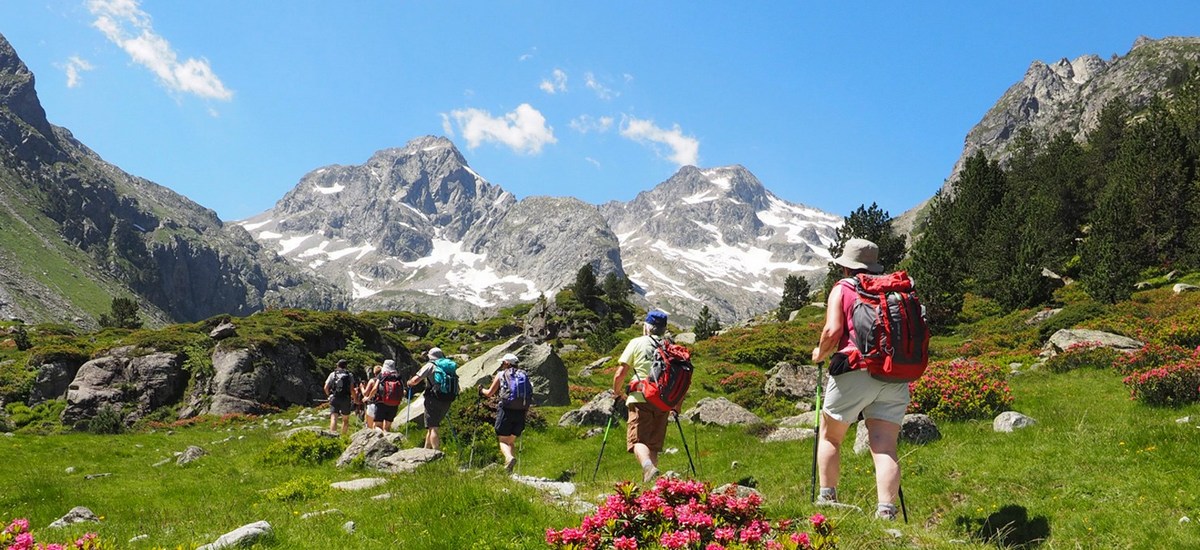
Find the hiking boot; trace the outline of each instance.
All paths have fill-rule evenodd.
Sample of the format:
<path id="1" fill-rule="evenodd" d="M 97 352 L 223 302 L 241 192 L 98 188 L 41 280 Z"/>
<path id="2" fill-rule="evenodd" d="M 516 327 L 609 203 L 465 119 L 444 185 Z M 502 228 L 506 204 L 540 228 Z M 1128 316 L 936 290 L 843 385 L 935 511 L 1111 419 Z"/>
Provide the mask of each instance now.
<path id="1" fill-rule="evenodd" d="M 512 474 L 515 468 L 517 461 L 515 457 L 508 460 L 505 465 L 505 469 L 508 474 Z"/>
<path id="2" fill-rule="evenodd" d="M 819 494 L 814 504 L 816 507 L 826 507 L 850 510 L 859 511 L 861 512 L 861 508 L 857 506 L 838 502 L 836 495 Z"/>
<path id="3" fill-rule="evenodd" d="M 876 518 L 887 521 L 896 521 L 898 509 L 894 505 L 886 504 L 880 504 L 877 508 L 875 515 Z"/>
<path id="4" fill-rule="evenodd" d="M 655 480 L 661 474 L 658 468 L 652 465 L 643 467 L 643 483 L 649 483 Z"/>

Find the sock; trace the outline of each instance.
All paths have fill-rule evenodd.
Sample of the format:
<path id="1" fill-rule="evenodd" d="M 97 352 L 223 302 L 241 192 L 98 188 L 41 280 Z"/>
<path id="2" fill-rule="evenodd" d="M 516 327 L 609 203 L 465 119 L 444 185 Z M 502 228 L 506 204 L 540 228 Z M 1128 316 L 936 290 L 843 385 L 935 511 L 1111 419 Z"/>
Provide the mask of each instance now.
<path id="1" fill-rule="evenodd" d="M 653 462 L 649 460 L 647 460 L 642 462 L 642 465 L 643 469 L 648 469 L 654 467 Z"/>
<path id="2" fill-rule="evenodd" d="M 893 516 L 898 512 L 896 505 L 891 503 L 877 503 L 877 513 L 886 513 Z"/>
<path id="3" fill-rule="evenodd" d="M 819 496 L 826 499 L 831 500 L 836 500 L 836 488 L 828 487 L 821 487 L 819 491 Z"/>

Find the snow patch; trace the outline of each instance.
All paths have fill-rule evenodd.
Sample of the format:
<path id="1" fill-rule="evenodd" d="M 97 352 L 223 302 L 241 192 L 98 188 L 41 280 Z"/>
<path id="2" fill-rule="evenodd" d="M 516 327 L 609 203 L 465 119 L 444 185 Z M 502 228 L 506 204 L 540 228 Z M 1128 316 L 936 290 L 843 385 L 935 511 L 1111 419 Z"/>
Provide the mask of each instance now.
<path id="1" fill-rule="evenodd" d="M 714 194 L 710 188 L 694 195 L 682 199 L 683 202 L 687 204 L 696 204 L 718 200 L 718 195 Z"/>
<path id="2" fill-rule="evenodd" d="M 281 256 L 285 256 L 298 248 L 305 240 L 317 235 L 305 235 L 281 240 L 279 253 Z M 264 236 L 268 233 L 267 232 L 263 232 L 260 236 L 260 238 L 268 238 Z M 275 234 L 279 236 L 273 238 L 282 238 L 282 235 Z"/>
<path id="3" fill-rule="evenodd" d="M 327 195 L 339 193 L 345 189 L 345 185 L 339 183 L 330 187 L 326 187 L 314 186 L 314 191 L 315 191 L 321 194 Z"/>
<path id="4" fill-rule="evenodd" d="M 239 224 L 250 233 L 274 221 L 273 219 L 269 219 L 263 222 L 253 223 L 245 223 Z"/>

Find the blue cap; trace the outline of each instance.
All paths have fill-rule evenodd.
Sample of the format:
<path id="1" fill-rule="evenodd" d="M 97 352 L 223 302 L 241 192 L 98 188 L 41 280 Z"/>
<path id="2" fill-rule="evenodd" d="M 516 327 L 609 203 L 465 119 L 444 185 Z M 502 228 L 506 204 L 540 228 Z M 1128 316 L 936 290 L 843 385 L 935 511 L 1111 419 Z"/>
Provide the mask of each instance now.
<path id="1" fill-rule="evenodd" d="M 647 315 L 644 322 L 656 327 L 665 327 L 667 323 L 668 317 L 666 313 L 660 310 L 651 310 Z"/>

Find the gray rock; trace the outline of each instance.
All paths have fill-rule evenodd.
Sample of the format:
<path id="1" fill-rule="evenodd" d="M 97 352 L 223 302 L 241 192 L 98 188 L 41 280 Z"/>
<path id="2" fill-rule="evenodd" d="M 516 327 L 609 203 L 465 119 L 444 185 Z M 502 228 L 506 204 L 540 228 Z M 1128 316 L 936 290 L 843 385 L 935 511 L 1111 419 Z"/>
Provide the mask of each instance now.
<path id="1" fill-rule="evenodd" d="M 78 506 L 71 509 L 67 514 L 47 526 L 52 529 L 60 528 L 79 523 L 88 522 L 99 523 L 100 519 L 88 508 L 82 506 Z"/>
<path id="2" fill-rule="evenodd" d="M 84 476 L 84 480 L 90 480 L 103 478 L 108 477 L 114 475 L 111 473 L 98 473 L 96 474 L 89 474 Z"/>
<path id="3" fill-rule="evenodd" d="M 72 466 L 68 467 L 64 470 L 67 475 L 75 474 L 74 473 L 76 472 L 76 468 Z"/>
<path id="4" fill-rule="evenodd" d="M 238 528 L 221 536 L 214 542 L 197 548 L 197 550 L 217 550 L 242 546 L 247 546 L 257 541 L 273 537 L 273 530 L 270 524 L 266 521 L 259 521 Z"/>
<path id="5" fill-rule="evenodd" d="M 855 439 L 853 449 L 854 453 L 859 455 L 870 452 L 869 439 L 869 432 L 867 427 L 865 421 L 858 421 L 855 426 Z"/>
<path id="6" fill-rule="evenodd" d="M 772 432 L 762 440 L 765 442 L 782 442 L 801 441 L 814 438 L 816 433 L 813 429 L 792 427 L 780 427 Z"/>
<path id="7" fill-rule="evenodd" d="M 352 491 L 359 491 L 371 489 L 383 485 L 387 483 L 387 479 L 383 478 L 360 478 L 352 480 L 332 483 L 331 488 L 339 490 Z"/>
<path id="8" fill-rule="evenodd" d="M 922 414 L 906 414 L 903 419 L 899 437 L 900 441 L 917 444 L 926 444 L 937 440 L 941 438 L 940 432 L 935 422 L 928 415 Z"/>
<path id="9" fill-rule="evenodd" d="M 29 400 L 30 404 L 36 404 L 45 401 L 65 397 L 82 364 L 63 361 L 59 361 L 44 364 L 38 367 L 37 374 L 30 392 Z"/>
<path id="10" fill-rule="evenodd" d="M 608 389 L 596 395 L 582 408 L 566 412 L 560 418 L 558 426 L 607 426 L 610 416 L 614 416 L 619 420 L 627 417 L 628 413 L 624 400 L 617 400 L 612 390 Z"/>
<path id="11" fill-rule="evenodd" d="M 393 494 L 389 492 L 388 493 L 384 493 L 377 495 L 371 497 L 371 500 L 381 501 L 386 500 L 393 498 Z"/>
<path id="12" fill-rule="evenodd" d="M 131 423 L 160 407 L 178 402 L 183 395 L 189 376 L 182 368 L 179 355 L 168 353 L 153 353 L 145 355 L 134 355 L 139 352 L 134 346 L 112 349 L 108 354 L 89 361 L 80 367 L 67 392 L 67 406 L 62 415 L 63 423 L 69 426 L 78 426 L 97 415 L 101 409 L 108 407 L 128 411 L 125 416 L 126 423 Z"/>
<path id="13" fill-rule="evenodd" d="M 339 509 L 327 509 L 320 511 L 312 512 L 308 512 L 300 515 L 300 519 L 309 519 L 314 517 L 318 517 L 327 515 L 338 514 L 343 514 Z"/>
<path id="14" fill-rule="evenodd" d="M 216 340 L 222 340 L 236 335 L 236 326 L 230 322 L 224 322 L 215 327 L 209 334 L 209 338 Z"/>
<path id="15" fill-rule="evenodd" d="M 993 422 L 993 430 L 996 432 L 1003 432 L 1010 433 L 1017 429 L 1020 429 L 1035 425 L 1036 421 L 1029 417 L 1014 411 L 1005 411 L 998 415 Z"/>
<path id="16" fill-rule="evenodd" d="M 283 431 L 276 434 L 276 437 L 280 439 L 287 439 L 296 434 L 302 432 L 311 432 L 323 438 L 336 439 L 340 438 L 340 434 L 333 432 L 331 432 L 321 426 L 302 426 Z"/>
<path id="17" fill-rule="evenodd" d="M 310 352 L 296 345 L 286 342 L 275 345 L 248 349 L 242 348 L 230 349 L 218 344 L 212 355 L 214 374 L 208 384 L 198 388 L 190 395 L 188 404 L 180 413 L 183 418 L 205 413 L 215 415 L 236 414 L 263 414 L 271 410 L 266 404 L 310 405 L 315 399 L 324 397 L 313 360 Z"/>
<path id="18" fill-rule="evenodd" d="M 597 427 L 593 427 L 580 436 L 580 439 L 586 439 L 598 436 L 602 434 L 605 430 L 605 428 Z"/>
<path id="19" fill-rule="evenodd" d="M 356 531 L 356 523 L 353 521 L 348 521 L 342 525 L 342 530 L 348 534 L 354 534 Z"/>
<path id="20" fill-rule="evenodd" d="M 738 498 L 746 498 L 752 495 L 756 495 L 761 498 L 762 494 L 754 488 L 744 486 L 733 483 L 728 483 L 719 487 L 718 487 L 711 492 L 714 494 L 726 494 L 731 493 Z"/>
<path id="21" fill-rule="evenodd" d="M 781 362 L 766 372 L 767 379 L 764 386 L 764 392 L 770 395 L 787 399 L 806 401 L 814 398 L 817 385 L 817 368 L 813 366 L 798 366 L 785 362 Z"/>
<path id="22" fill-rule="evenodd" d="M 336 461 L 336 467 L 340 468 L 348 465 L 360 455 L 364 456 L 366 466 L 375 469 L 380 469 L 383 459 L 399 451 L 405 436 L 399 433 L 383 432 L 382 430 L 364 429 L 357 432 L 351 436 L 351 442 Z"/>
<path id="23" fill-rule="evenodd" d="M 1190 416 L 1187 416 L 1176 419 L 1176 423 L 1179 424 L 1188 424 L 1192 421 L 1191 420 Z"/>
<path id="24" fill-rule="evenodd" d="M 585 378 L 592 376 L 593 372 L 601 368 L 613 358 L 610 356 L 605 356 L 587 365 L 578 372 L 578 377 Z"/>
<path id="25" fill-rule="evenodd" d="M 807 428 L 811 428 L 816 427 L 817 413 L 814 411 L 810 411 L 799 415 L 784 418 L 779 421 L 779 425 L 782 427 L 790 427 L 794 428 L 798 427 Z"/>
<path id="26" fill-rule="evenodd" d="M 1181 283 L 1178 283 L 1173 286 L 1173 290 L 1174 294 L 1181 294 L 1187 292 L 1192 292 L 1200 290 L 1200 286 L 1193 285 Z"/>
<path id="27" fill-rule="evenodd" d="M 1084 329 L 1062 329 L 1055 332 L 1043 347 L 1041 356 L 1045 358 L 1051 357 L 1076 344 L 1091 342 L 1123 352 L 1132 352 L 1141 348 L 1144 344 L 1137 340 L 1124 336 L 1100 331 Z"/>
<path id="28" fill-rule="evenodd" d="M 696 334 L 693 332 L 685 332 L 676 335 L 673 339 L 674 343 L 681 345 L 690 346 L 695 345 L 696 341 Z"/>
<path id="29" fill-rule="evenodd" d="M 206 450 L 198 446 L 190 446 L 177 458 L 176 463 L 182 466 L 198 460 L 199 458 L 208 454 Z"/>
<path id="30" fill-rule="evenodd" d="M 701 399 L 693 408 L 684 412 L 682 416 L 690 421 L 708 425 L 728 426 L 733 425 L 751 425 L 764 423 L 761 418 L 742 407 L 722 397 L 718 398 L 711 398 L 707 397 Z"/>
<path id="31" fill-rule="evenodd" d="M 1040 324 L 1062 311 L 1062 308 L 1055 308 L 1053 309 L 1044 309 L 1036 313 L 1024 322 L 1028 325 L 1035 325 Z"/>
<path id="32" fill-rule="evenodd" d="M 420 448 L 412 448 L 403 450 L 381 459 L 376 467 L 381 471 L 389 473 L 399 473 L 410 472 L 423 465 L 444 458 L 444 454 L 439 450 Z"/>
<path id="33" fill-rule="evenodd" d="M 128 541 L 130 544 L 147 540 L 150 538 L 148 534 L 141 534 L 133 537 Z"/>

